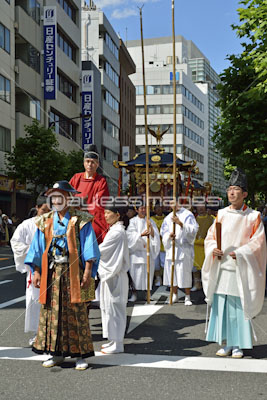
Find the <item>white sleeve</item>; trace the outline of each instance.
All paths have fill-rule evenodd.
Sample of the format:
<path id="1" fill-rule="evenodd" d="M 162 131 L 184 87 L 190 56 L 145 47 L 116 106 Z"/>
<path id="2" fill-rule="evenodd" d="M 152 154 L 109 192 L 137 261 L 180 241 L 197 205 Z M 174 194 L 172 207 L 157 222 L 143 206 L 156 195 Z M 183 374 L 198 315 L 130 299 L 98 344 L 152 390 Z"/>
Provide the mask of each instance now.
<path id="1" fill-rule="evenodd" d="M 140 234 L 137 230 L 134 222 L 132 218 L 126 232 L 128 234 L 127 235 L 129 250 L 133 253 L 136 251 L 144 251 L 144 250 L 146 247 L 146 238 L 140 236 Z"/>
<path id="2" fill-rule="evenodd" d="M 11 247 L 14 254 L 14 259 L 16 267 L 16 270 L 22 273 L 28 272 L 29 268 L 26 264 L 25 266 L 24 262 L 25 258 L 30 246 L 30 245 L 26 243 L 26 231 L 23 223 L 21 223 L 16 229 L 10 241 Z"/>

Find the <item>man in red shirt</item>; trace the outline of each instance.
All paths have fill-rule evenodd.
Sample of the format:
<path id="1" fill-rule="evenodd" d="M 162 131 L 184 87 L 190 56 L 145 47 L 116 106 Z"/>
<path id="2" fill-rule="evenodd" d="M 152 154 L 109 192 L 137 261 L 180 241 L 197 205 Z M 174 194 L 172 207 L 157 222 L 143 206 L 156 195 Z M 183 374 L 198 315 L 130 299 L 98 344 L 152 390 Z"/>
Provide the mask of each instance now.
<path id="1" fill-rule="evenodd" d="M 80 197 L 87 198 L 88 212 L 94 216 L 92 224 L 99 245 L 102 242 L 106 234 L 108 227 L 104 215 L 104 204 L 101 204 L 101 198 L 109 196 L 108 186 L 105 178 L 96 172 L 99 165 L 99 156 L 95 145 L 90 145 L 90 147 L 84 154 L 84 164 L 85 172 L 78 173 L 73 176 L 69 182 L 77 191 L 81 192 Z"/>

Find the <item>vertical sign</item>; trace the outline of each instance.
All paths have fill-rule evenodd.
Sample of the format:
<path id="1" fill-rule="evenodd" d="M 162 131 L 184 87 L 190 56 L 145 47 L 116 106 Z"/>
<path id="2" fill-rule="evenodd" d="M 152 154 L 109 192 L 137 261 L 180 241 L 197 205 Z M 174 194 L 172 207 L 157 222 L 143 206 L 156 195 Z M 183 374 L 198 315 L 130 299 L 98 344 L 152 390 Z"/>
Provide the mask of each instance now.
<path id="1" fill-rule="evenodd" d="M 94 142 L 93 121 L 93 93 L 94 95 L 93 86 L 93 71 L 82 71 L 82 147 L 85 152 L 89 145 Z"/>
<path id="2" fill-rule="evenodd" d="M 128 175 L 125 168 L 123 168 L 122 171 L 122 189 L 124 192 L 127 188 L 129 184 L 129 173 Z M 122 161 L 129 161 L 130 155 L 130 150 L 129 146 L 122 146 Z"/>
<path id="3" fill-rule="evenodd" d="M 56 82 L 57 76 L 56 53 L 56 47 L 57 43 L 56 36 L 57 31 L 56 28 L 56 6 L 44 6 L 44 62 L 44 100 L 56 100 L 56 94 L 57 86 Z"/>

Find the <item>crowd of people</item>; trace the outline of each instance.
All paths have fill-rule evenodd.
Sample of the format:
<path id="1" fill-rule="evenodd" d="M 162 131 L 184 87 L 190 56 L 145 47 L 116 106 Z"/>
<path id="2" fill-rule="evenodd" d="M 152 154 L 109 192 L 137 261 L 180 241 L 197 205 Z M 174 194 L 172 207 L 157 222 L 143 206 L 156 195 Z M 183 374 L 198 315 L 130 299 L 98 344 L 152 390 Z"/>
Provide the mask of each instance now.
<path id="1" fill-rule="evenodd" d="M 47 353 L 52 357 L 42 363 L 47 368 L 61 364 L 67 356 L 76 358 L 75 369 L 84 371 L 88 366 L 87 358 L 94 355 L 94 350 L 88 315 L 88 303 L 95 299 L 96 286 L 98 282 L 103 338 L 108 340 L 101 348 L 103 354 L 116 354 L 124 351 L 124 338 L 126 326 L 126 307 L 128 301 L 135 302 L 141 297 L 146 298 L 148 286 L 171 286 L 171 272 L 174 271 L 171 303 L 178 303 L 178 288 L 185 291 L 184 306 L 192 306 L 190 291 L 203 289 L 207 304 L 211 311 L 207 329 L 206 340 L 226 344 L 216 354 L 221 357 L 230 355 L 234 358 L 243 358 L 243 349 L 252 348 L 252 320 L 262 309 L 265 292 L 266 242 L 263 222 L 260 213 L 247 207 L 244 202 L 248 192 L 246 177 L 240 169 L 235 170 L 229 182 L 227 193 L 230 205 L 218 211 L 217 217 L 210 215 L 205 204 L 199 205 L 194 213 L 177 203 L 166 216 L 158 203 L 154 208 L 154 214 L 147 222 L 145 200 L 134 207 L 122 207 L 112 200 L 102 204 L 101 199 L 109 196 L 108 186 L 104 177 L 98 174 L 99 156 L 95 147 L 84 153 L 84 172 L 74 175 L 69 182 L 60 180 L 38 197 L 35 209 L 36 215 L 18 225 L 11 240 L 17 270 L 26 274 L 26 305 L 25 332 L 33 332 L 35 336 L 29 341 L 33 351 L 40 354 Z M 147 240 L 149 236 L 150 282 L 147 273 Z M 80 206 L 73 206 L 75 197 L 80 197 Z M 219 241 L 217 225 L 221 227 Z M 173 264 L 173 242 L 175 247 Z"/>

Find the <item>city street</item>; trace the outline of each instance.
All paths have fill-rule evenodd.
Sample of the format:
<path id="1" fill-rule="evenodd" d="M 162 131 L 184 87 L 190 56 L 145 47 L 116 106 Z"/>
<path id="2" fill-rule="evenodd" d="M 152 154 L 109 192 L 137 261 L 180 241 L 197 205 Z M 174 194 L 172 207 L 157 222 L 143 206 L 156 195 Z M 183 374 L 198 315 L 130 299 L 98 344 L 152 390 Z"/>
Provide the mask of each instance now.
<path id="1" fill-rule="evenodd" d="M 128 302 L 128 313 L 127 332 L 125 340 L 125 353 L 116 355 L 101 355 L 100 350 L 102 342 L 100 311 L 94 304 L 90 312 L 90 322 L 95 346 L 96 356 L 91 359 L 89 369 L 82 372 L 73 370 L 74 362 L 68 358 L 61 366 L 50 369 L 43 368 L 40 362 L 48 356 L 36 356 L 27 344 L 31 334 L 24 334 L 25 277 L 15 271 L 13 257 L 9 248 L 1 247 L 0 254 L 0 399 L 70 399 L 75 394 L 75 399 L 153 399 L 157 398 L 180 399 L 243 399 L 266 398 L 267 386 L 266 378 L 267 368 L 267 305 L 266 301 L 262 312 L 253 322 L 258 341 L 253 350 L 246 350 L 244 359 L 236 360 L 231 358 L 221 359 L 215 356 L 218 346 L 205 341 L 205 329 L 206 307 L 203 292 L 197 292 L 192 295 L 194 306 L 185 308 L 182 300 L 177 304 L 170 306 L 166 303 L 168 291 L 163 287 L 153 292 L 151 305 L 145 305 L 143 300 L 134 305 Z"/>

